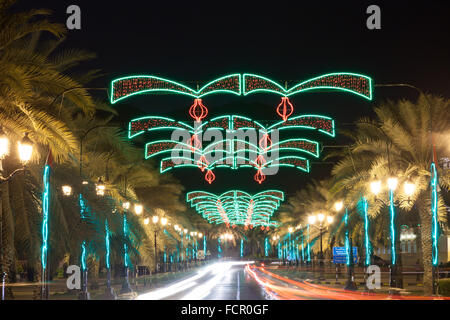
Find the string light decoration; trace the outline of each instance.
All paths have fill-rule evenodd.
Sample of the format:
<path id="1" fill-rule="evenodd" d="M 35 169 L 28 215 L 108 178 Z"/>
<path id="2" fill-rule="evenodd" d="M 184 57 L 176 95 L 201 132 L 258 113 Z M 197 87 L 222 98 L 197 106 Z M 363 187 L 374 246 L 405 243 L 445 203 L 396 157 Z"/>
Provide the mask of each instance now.
<path id="1" fill-rule="evenodd" d="M 106 253 L 105 264 L 107 269 L 110 269 L 110 232 L 108 222 L 109 221 L 105 220 L 105 241 Z"/>
<path id="2" fill-rule="evenodd" d="M 207 115 L 208 113 L 208 109 L 203 105 L 202 100 L 203 99 L 197 98 L 194 100 L 194 104 L 190 107 L 189 111 L 189 115 L 197 122 L 201 122 Z"/>
<path id="3" fill-rule="evenodd" d="M 238 225 L 243 225 L 245 229 L 256 227 L 264 227 L 265 231 L 269 227 L 278 227 L 280 223 L 270 220 L 273 214 L 284 200 L 284 192 L 276 190 L 268 190 L 252 196 L 244 191 L 236 190 L 231 190 L 218 196 L 209 192 L 199 191 L 193 191 L 188 193 L 185 200 L 204 218 L 210 223 L 220 224 L 225 223 L 229 228 Z"/>
<path id="4" fill-rule="evenodd" d="M 395 230 L 395 207 L 393 191 L 391 188 L 389 191 L 389 195 L 390 203 L 389 201 L 390 222 L 391 243 L 391 263 L 392 265 L 396 265 L 396 248 L 395 244 L 396 236 L 397 236 Z"/>
<path id="5" fill-rule="evenodd" d="M 438 240 L 439 236 L 438 221 L 438 196 L 437 192 L 438 180 L 437 172 L 435 163 L 433 161 L 430 168 L 431 174 L 431 203 L 432 225 L 432 231 L 431 235 L 432 239 L 432 265 L 437 267 L 438 263 Z"/>
<path id="6" fill-rule="evenodd" d="M 197 90 L 195 90 L 177 82 L 150 75 L 134 76 L 116 79 L 111 82 L 111 105 L 123 99 L 137 94 L 150 93 L 159 93 L 163 92 L 168 93 L 182 94 L 194 97 L 194 102 L 189 109 L 189 115 L 198 123 L 208 115 L 208 109 L 203 103 L 201 97 L 211 94 L 220 93 L 228 93 L 241 95 L 241 74 L 233 74 L 213 80 Z"/>
<path id="7" fill-rule="evenodd" d="M 223 93 L 229 93 L 237 95 L 241 95 L 241 74 L 231 74 L 214 80 L 208 83 L 198 90 L 195 90 L 177 82 L 170 80 L 150 75 L 141 75 L 125 77 L 113 80 L 111 84 L 111 103 L 113 104 L 128 97 L 139 94 L 150 93 L 160 93 L 162 92 L 187 95 L 196 98 L 200 98 L 210 94 Z"/>
<path id="8" fill-rule="evenodd" d="M 364 218 L 364 235 L 365 257 L 365 266 L 369 266 L 371 263 L 371 247 L 369 237 L 369 227 L 368 206 L 368 202 L 366 198 L 362 197 L 358 204 L 358 208 L 362 211 Z"/>
<path id="9" fill-rule="evenodd" d="M 372 101 L 372 80 L 368 77 L 363 75 L 351 73 L 330 73 L 313 78 L 297 84 L 289 89 L 287 89 L 287 82 L 285 87 L 272 80 L 262 76 L 251 74 L 243 74 L 243 96 L 253 93 L 258 92 L 274 93 L 282 96 L 281 102 L 276 109 L 277 112 L 285 122 L 293 112 L 294 108 L 288 97 L 292 95 L 307 91 L 322 89 L 343 91 L 355 94 Z"/>
<path id="10" fill-rule="evenodd" d="M 198 167 L 204 174 L 205 180 L 210 184 L 215 180 L 216 176 L 213 170 L 218 167 L 227 167 L 233 169 L 245 167 L 253 167 L 256 171 L 253 179 L 260 184 L 267 179 L 265 169 L 281 166 L 286 167 L 294 167 L 308 173 L 310 169 L 308 159 L 296 156 L 296 152 L 303 152 L 318 158 L 319 154 L 319 146 L 318 142 L 300 138 L 284 140 L 276 143 L 272 142 L 271 135 L 274 130 L 293 129 L 310 129 L 335 137 L 334 120 L 328 117 L 317 115 L 302 115 L 291 118 L 286 121 L 277 122 L 267 128 L 258 122 L 245 117 L 234 115 L 225 115 L 201 123 L 193 127 L 182 122 L 163 117 L 144 117 L 132 120 L 129 125 L 129 137 L 132 138 L 146 131 L 183 129 L 189 131 L 189 137 L 186 142 L 170 140 L 163 140 L 153 141 L 146 144 L 146 159 L 165 153 L 171 153 L 171 158 L 165 158 L 160 161 L 160 172 L 163 173 L 174 168 L 187 167 Z M 209 129 L 226 130 L 233 137 L 211 143 L 206 146 L 202 146 L 201 136 Z M 245 130 L 260 130 L 260 139 L 257 146 L 245 140 L 239 140 L 237 130 Z M 281 154 L 278 159 L 265 158 L 268 152 Z M 177 153 L 182 156 L 173 156 Z"/>
<path id="11" fill-rule="evenodd" d="M 287 121 L 288 117 L 291 116 L 294 110 L 294 108 L 288 97 L 282 97 L 282 101 L 280 103 L 277 107 L 276 111 L 279 116 L 284 120 L 282 121 Z"/>
<path id="12" fill-rule="evenodd" d="M 49 198 L 50 186 L 49 182 L 50 172 L 50 166 L 46 164 L 44 168 L 43 179 L 44 189 L 42 197 L 42 210 L 43 214 L 42 231 L 42 239 L 41 258 L 41 262 L 43 271 L 47 270 L 46 269 L 47 263 L 48 241 L 48 226 L 49 204 Z"/>
<path id="13" fill-rule="evenodd" d="M 272 130 L 297 129 L 310 129 L 319 131 L 333 137 L 335 136 L 335 128 L 333 119 L 322 115 L 300 115 L 289 119 L 285 121 L 278 122 L 267 128 L 258 122 L 246 117 L 235 115 L 227 115 L 214 118 L 209 121 L 205 121 L 199 126 L 195 128 L 181 121 L 176 121 L 172 119 L 158 116 L 150 116 L 134 119 L 129 122 L 128 135 L 130 139 L 142 134 L 147 131 L 184 129 L 191 133 L 202 133 L 209 129 L 215 129 L 233 131 L 244 129 L 256 129 L 266 131 L 269 135 Z"/>
<path id="14" fill-rule="evenodd" d="M 360 74 L 341 72 L 322 75 L 302 82 L 295 85 L 289 89 L 287 87 L 287 80 L 285 87 L 274 81 L 262 76 L 251 74 L 234 74 L 225 76 L 214 80 L 208 83 L 201 88 L 196 90 L 177 82 L 151 75 L 140 75 L 125 77 L 113 80 L 111 83 L 111 104 L 115 104 L 119 101 L 134 95 L 147 93 L 171 93 L 187 95 L 195 98 L 189 110 L 189 115 L 198 123 L 207 116 L 208 110 L 203 103 L 201 98 L 207 95 L 217 93 L 229 93 L 237 95 L 246 95 L 257 92 L 275 93 L 281 95 L 282 99 L 279 105 L 277 106 L 276 111 L 282 118 L 284 122 L 293 114 L 294 108 L 293 104 L 289 101 L 289 96 L 303 92 L 313 90 L 337 90 L 347 92 L 358 95 L 368 100 L 372 100 L 372 80 L 368 77 Z"/>

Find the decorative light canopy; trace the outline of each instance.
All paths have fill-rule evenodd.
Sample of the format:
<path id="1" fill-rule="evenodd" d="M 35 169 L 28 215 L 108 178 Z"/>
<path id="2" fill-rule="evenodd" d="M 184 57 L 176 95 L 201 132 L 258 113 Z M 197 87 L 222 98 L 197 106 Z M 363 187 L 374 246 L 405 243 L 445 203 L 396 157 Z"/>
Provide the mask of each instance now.
<path id="1" fill-rule="evenodd" d="M 270 79 L 262 76 L 251 74 L 232 74 L 214 80 L 208 83 L 198 90 L 195 90 L 183 84 L 170 80 L 151 75 L 141 75 L 125 77 L 113 80 L 111 84 L 111 103 L 114 104 L 121 100 L 134 95 L 146 93 L 171 93 L 187 95 L 195 98 L 194 103 L 189 110 L 189 114 L 197 122 L 206 117 L 208 110 L 203 104 L 201 98 L 209 94 L 222 93 L 228 93 L 239 95 L 246 95 L 257 92 L 275 93 L 282 96 L 281 103 L 277 106 L 276 111 L 282 118 L 284 122 L 293 114 L 294 108 L 288 97 L 292 95 L 311 90 L 339 90 L 358 95 L 369 100 L 372 100 L 372 83 L 369 77 L 354 73 L 340 72 L 322 75 L 302 82 L 295 85 L 289 89 L 287 87 L 287 80 L 285 87 Z"/>
<path id="2" fill-rule="evenodd" d="M 293 167 L 309 173 L 309 160 L 296 154 L 301 153 L 318 158 L 320 153 L 318 142 L 302 138 L 294 138 L 273 143 L 271 136 L 274 130 L 297 129 L 305 129 L 314 130 L 332 137 L 335 135 L 334 120 L 328 117 L 317 115 L 302 115 L 290 118 L 286 121 L 280 121 L 266 127 L 256 121 L 245 117 L 234 115 L 226 115 L 203 122 L 195 128 L 183 122 L 163 117 L 146 117 L 132 120 L 129 125 L 129 137 L 132 138 L 146 131 L 183 129 L 188 131 L 189 138 L 184 142 L 172 140 L 160 140 L 152 141 L 146 144 L 146 159 L 166 153 L 173 155 L 169 158 L 163 158 L 160 162 L 160 172 L 163 173 L 174 168 L 185 167 L 197 167 L 204 173 L 206 181 L 211 184 L 216 177 L 213 171 L 216 167 L 225 167 L 236 169 L 243 167 L 253 167 L 257 171 L 253 179 L 260 184 L 266 180 L 265 169 L 276 167 Z M 227 133 L 227 139 L 216 141 L 205 146 L 199 139 L 210 129 L 222 130 Z M 253 130 L 256 138 L 259 132 L 260 137 L 258 143 L 254 143 L 244 140 L 240 140 L 238 130 Z M 278 154 L 278 158 L 274 159 L 266 156 L 269 152 Z M 173 154 L 183 154 L 177 157 Z"/>
<path id="3" fill-rule="evenodd" d="M 256 227 L 264 227 L 267 231 L 271 227 L 278 227 L 279 223 L 271 220 L 272 215 L 278 208 L 280 204 L 284 199 L 284 192 L 276 190 L 268 190 L 252 196 L 245 192 L 237 190 L 231 190 L 218 196 L 209 192 L 199 191 L 195 191 L 187 193 L 187 200 L 203 218 L 207 219 L 209 223 L 214 223 L 219 224 L 224 223 L 229 227 L 233 227 L 237 225 L 244 225 L 245 229 Z"/>

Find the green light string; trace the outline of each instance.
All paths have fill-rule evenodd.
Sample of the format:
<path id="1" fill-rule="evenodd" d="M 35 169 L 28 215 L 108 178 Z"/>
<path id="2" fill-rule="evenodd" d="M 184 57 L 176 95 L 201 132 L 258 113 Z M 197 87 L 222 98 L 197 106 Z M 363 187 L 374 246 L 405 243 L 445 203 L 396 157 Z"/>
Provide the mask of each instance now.
<path id="1" fill-rule="evenodd" d="M 304 250 L 304 242 L 303 231 L 302 229 L 301 242 L 301 253 L 302 261 L 306 260 L 305 259 Z"/>
<path id="2" fill-rule="evenodd" d="M 205 234 L 203 237 L 203 248 L 205 259 L 206 257 L 207 249 L 206 236 Z"/>
<path id="3" fill-rule="evenodd" d="M 107 218 L 105 221 L 105 238 L 106 256 L 106 260 L 105 258 L 106 264 L 106 268 L 109 269 L 110 269 L 110 242 L 109 237 L 110 233 Z"/>
<path id="4" fill-rule="evenodd" d="M 81 247 L 82 247 L 81 262 L 82 267 L 82 271 L 85 271 L 87 266 L 86 265 L 86 243 L 87 242 L 83 241 Z"/>
<path id="5" fill-rule="evenodd" d="M 395 241 L 396 237 L 395 226 L 395 208 L 393 190 L 389 190 L 389 198 L 390 204 L 389 202 L 390 214 L 390 223 L 391 243 L 391 261 L 392 265 L 396 265 L 396 250 Z"/>
<path id="6" fill-rule="evenodd" d="M 264 242 L 265 256 L 266 258 L 268 255 L 268 250 L 269 252 L 268 243 L 268 238 L 266 237 Z"/>
<path id="7" fill-rule="evenodd" d="M 222 252 L 220 244 L 221 242 L 219 237 L 218 239 L 218 258 L 221 258 L 221 252 Z"/>
<path id="8" fill-rule="evenodd" d="M 431 164 L 431 203 L 432 225 L 432 235 L 431 233 L 432 241 L 432 265 L 437 267 L 438 263 L 438 239 L 439 235 L 438 220 L 438 193 L 437 195 L 438 177 L 436 167 L 434 161 Z"/>
<path id="9" fill-rule="evenodd" d="M 367 199 L 363 196 L 362 200 L 364 219 L 365 239 L 365 250 L 366 254 L 365 259 L 365 266 L 369 266 L 371 262 L 371 250 L 369 238 L 369 226 L 368 207 L 368 203 Z"/>
<path id="10" fill-rule="evenodd" d="M 345 239 L 346 257 L 346 263 L 348 267 L 350 264 L 350 254 L 351 254 L 350 250 L 352 250 L 350 247 L 349 241 L 349 237 L 348 218 L 348 211 L 346 207 L 345 210 L 345 216 L 344 216 L 346 232 L 345 230 Z"/>
<path id="11" fill-rule="evenodd" d="M 309 262 L 311 261 L 310 248 L 310 227 L 308 223 L 307 228 L 307 261 Z"/>
<path id="12" fill-rule="evenodd" d="M 124 243 L 124 265 L 126 269 L 128 266 L 128 262 L 129 260 L 128 255 L 127 242 L 126 244 L 128 229 L 126 216 L 126 212 L 124 212 L 123 217 L 123 225 Z"/>
<path id="13" fill-rule="evenodd" d="M 243 239 L 241 239 L 240 244 L 240 256 L 242 259 L 243 255 L 243 251 L 244 247 Z"/>
<path id="14" fill-rule="evenodd" d="M 42 197 L 42 210 L 43 214 L 42 231 L 42 239 L 41 258 L 41 262 L 43 271 L 45 271 L 47 263 L 48 239 L 48 227 L 49 205 L 49 194 L 50 186 L 49 182 L 50 170 L 50 166 L 46 165 L 44 168 L 43 178 L 44 190 Z"/>

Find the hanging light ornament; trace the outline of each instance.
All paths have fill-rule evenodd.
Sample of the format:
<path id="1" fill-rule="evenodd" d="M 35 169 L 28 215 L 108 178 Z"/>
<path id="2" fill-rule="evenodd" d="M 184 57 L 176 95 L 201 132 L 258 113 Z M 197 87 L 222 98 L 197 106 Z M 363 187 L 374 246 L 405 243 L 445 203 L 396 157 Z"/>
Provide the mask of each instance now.
<path id="1" fill-rule="evenodd" d="M 199 122 L 206 117 L 208 113 L 208 109 L 202 104 L 202 99 L 198 98 L 197 97 L 194 101 L 194 104 L 190 107 L 189 112 L 190 116 L 197 122 Z"/>
<path id="2" fill-rule="evenodd" d="M 266 180 L 266 176 L 263 172 L 262 174 L 262 169 L 258 169 L 258 170 L 254 177 L 254 180 L 260 184 L 262 184 L 262 182 Z"/>
<path id="3" fill-rule="evenodd" d="M 191 138 L 189 139 L 188 143 L 191 147 L 191 152 L 193 152 L 194 153 L 196 149 L 200 149 L 201 147 L 201 143 L 199 139 L 197 134 L 193 134 Z"/>
<path id="4" fill-rule="evenodd" d="M 248 230 L 248 225 L 245 225 L 244 228 L 244 230 Z"/>
<path id="5" fill-rule="evenodd" d="M 283 121 L 285 121 L 287 120 L 289 116 L 291 116 L 294 110 L 294 108 L 288 97 L 282 97 L 282 100 L 280 104 L 278 105 L 276 110 L 278 114 L 281 118 L 282 116 Z"/>
<path id="6" fill-rule="evenodd" d="M 259 143 L 260 149 L 263 151 L 261 152 L 266 152 L 270 149 L 272 145 L 272 141 L 267 133 L 266 132 L 260 140 Z"/>
<path id="7" fill-rule="evenodd" d="M 209 163 L 208 162 L 205 156 L 203 155 L 201 155 L 201 156 L 197 162 L 197 165 L 203 173 L 206 168 L 207 168 Z"/>
<path id="8" fill-rule="evenodd" d="M 262 168 L 266 161 L 262 155 L 261 154 L 257 157 L 256 161 L 258 169 L 258 170 L 254 177 L 254 180 L 260 184 L 266 179 L 266 175 L 262 172 Z"/>
<path id="9" fill-rule="evenodd" d="M 268 225 L 266 228 L 266 231 L 269 231 L 270 229 Z"/>
<path id="10" fill-rule="evenodd" d="M 264 231 L 265 229 L 265 227 L 263 226 L 261 226 L 261 230 Z"/>
<path id="11" fill-rule="evenodd" d="M 205 179 L 210 185 L 215 179 L 215 174 L 211 171 L 213 170 L 207 169 L 207 173 L 205 175 Z"/>

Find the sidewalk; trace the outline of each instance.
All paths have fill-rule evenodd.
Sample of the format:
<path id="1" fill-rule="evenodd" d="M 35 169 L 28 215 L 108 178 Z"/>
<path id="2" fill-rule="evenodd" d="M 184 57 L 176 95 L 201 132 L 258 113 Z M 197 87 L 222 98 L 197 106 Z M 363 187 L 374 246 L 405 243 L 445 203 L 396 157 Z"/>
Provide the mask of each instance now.
<path id="1" fill-rule="evenodd" d="M 137 294 L 143 293 L 191 275 L 196 272 L 201 266 L 197 266 L 186 271 L 172 272 L 168 272 L 142 276 L 134 278 L 130 277 L 129 281 L 131 289 Z M 68 290 L 66 284 L 67 279 L 57 279 L 49 282 L 49 300 L 77 300 L 80 290 Z M 31 300 L 40 299 L 39 295 L 40 283 L 21 282 L 7 285 L 11 288 L 15 300 Z M 88 281 L 88 290 L 91 300 L 103 300 L 106 287 L 106 278 L 96 278 L 97 288 L 93 290 L 94 279 L 90 278 Z M 111 286 L 119 299 L 130 299 L 131 295 L 121 295 L 120 292 L 122 288 L 123 278 L 111 279 Z"/>

